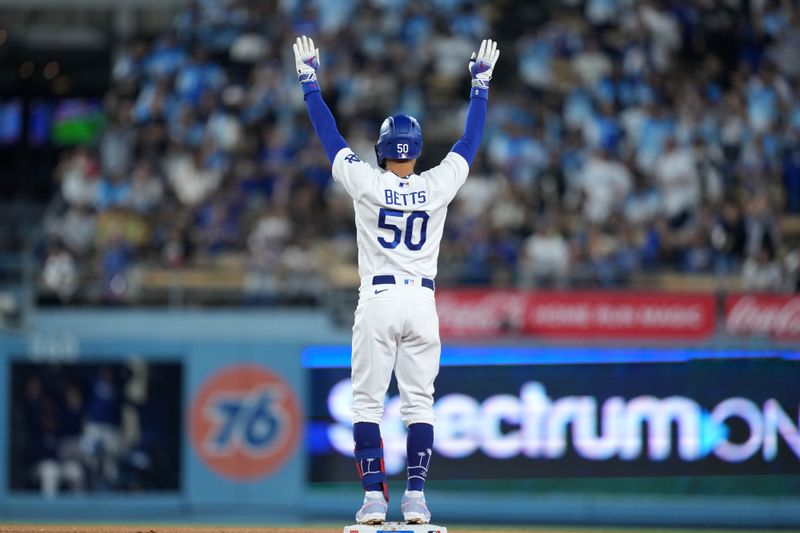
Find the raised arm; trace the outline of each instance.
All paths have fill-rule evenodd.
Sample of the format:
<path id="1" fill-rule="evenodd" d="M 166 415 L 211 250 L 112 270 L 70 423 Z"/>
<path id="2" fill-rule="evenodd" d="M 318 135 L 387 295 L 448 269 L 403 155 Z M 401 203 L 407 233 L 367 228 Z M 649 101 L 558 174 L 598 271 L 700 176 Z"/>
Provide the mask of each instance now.
<path id="1" fill-rule="evenodd" d="M 470 92 L 470 103 L 466 119 L 464 134 L 454 145 L 450 151 L 460 154 L 471 166 L 482 138 L 485 123 L 488 95 L 489 83 L 500 52 L 497 48 L 497 43 L 491 40 L 483 40 L 478 54 L 473 53 L 468 66 L 472 80 Z"/>
<path id="2" fill-rule="evenodd" d="M 329 159 L 333 163 L 336 155 L 341 149 L 346 147 L 347 143 L 338 130 L 335 120 L 329 109 L 322 98 L 315 71 L 319 68 L 319 49 L 315 48 L 312 39 L 303 36 L 298 38 L 293 46 L 295 56 L 298 78 L 304 93 L 304 98 L 309 116 L 316 133 Z"/>

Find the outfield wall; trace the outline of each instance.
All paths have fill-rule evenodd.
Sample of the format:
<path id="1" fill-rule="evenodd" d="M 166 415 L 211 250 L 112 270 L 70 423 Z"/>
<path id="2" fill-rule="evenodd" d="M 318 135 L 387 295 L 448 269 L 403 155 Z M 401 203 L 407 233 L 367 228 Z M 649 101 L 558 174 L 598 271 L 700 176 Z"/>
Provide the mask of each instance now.
<path id="1" fill-rule="evenodd" d="M 63 310 L 38 313 L 27 332 L 0 336 L 0 473 L 0 520 L 121 520 L 273 523 L 315 520 L 349 520 L 359 499 L 347 432 L 349 331 L 334 328 L 322 313 L 306 311 L 266 311 Z M 633 344 L 546 343 L 520 339 L 465 342 L 445 345 L 437 388 L 437 441 L 429 488 L 431 505 L 441 521 L 492 522 L 498 515 L 508 522 L 533 523 L 693 524 L 768 527 L 800 526 L 800 386 L 800 349 L 795 345 L 714 337 L 701 343 Z M 22 462 L 36 456 L 22 434 L 28 430 L 28 383 L 40 370 L 45 382 L 68 372 L 92 380 L 105 366 L 126 375 L 125 394 L 137 402 L 142 453 L 155 461 L 172 440 L 176 450 L 174 487 L 169 479 L 156 481 L 135 454 L 122 470 L 127 484 L 121 492 L 95 484 L 92 490 L 43 498 Z M 397 418 L 396 390 L 391 389 L 383 428 L 393 498 L 401 494 L 403 473 L 403 429 Z M 175 416 L 169 415 L 170 395 L 177 395 Z M 147 388 L 146 399 L 131 386 L 134 382 Z M 148 425 L 151 416 L 168 422 Z M 149 483 L 159 490 L 140 490 Z"/>

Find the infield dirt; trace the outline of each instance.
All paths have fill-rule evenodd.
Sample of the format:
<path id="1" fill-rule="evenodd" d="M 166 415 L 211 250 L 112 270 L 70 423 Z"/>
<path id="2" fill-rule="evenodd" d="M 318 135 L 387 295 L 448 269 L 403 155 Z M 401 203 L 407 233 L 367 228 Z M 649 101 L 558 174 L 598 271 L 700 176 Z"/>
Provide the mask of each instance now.
<path id="1" fill-rule="evenodd" d="M 45 525 L 25 524 L 0 524 L 0 533 L 341 533 L 345 525 L 320 524 L 301 526 L 241 527 L 221 526 L 129 525 L 82 525 L 71 524 L 67 525 L 49 524 Z M 457 525 L 448 527 L 448 533 L 800 533 L 799 529 L 727 529 L 669 528 L 588 526 L 584 527 L 554 526 L 500 526 L 494 527 L 482 525 L 471 526 Z"/>

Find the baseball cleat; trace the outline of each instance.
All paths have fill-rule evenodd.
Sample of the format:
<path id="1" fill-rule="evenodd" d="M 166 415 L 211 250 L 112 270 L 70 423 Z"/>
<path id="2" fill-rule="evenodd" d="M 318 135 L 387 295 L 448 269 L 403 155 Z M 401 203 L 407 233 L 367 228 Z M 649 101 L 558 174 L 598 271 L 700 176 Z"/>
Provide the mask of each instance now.
<path id="1" fill-rule="evenodd" d="M 427 507 L 423 491 L 406 491 L 403 496 L 401 506 L 405 522 L 409 524 L 427 524 L 430 522 L 431 514 Z"/>
<path id="2" fill-rule="evenodd" d="M 385 522 L 388 505 L 382 492 L 378 491 L 370 491 L 365 493 L 364 501 L 361 507 L 355 516 L 357 524 L 378 525 Z"/>

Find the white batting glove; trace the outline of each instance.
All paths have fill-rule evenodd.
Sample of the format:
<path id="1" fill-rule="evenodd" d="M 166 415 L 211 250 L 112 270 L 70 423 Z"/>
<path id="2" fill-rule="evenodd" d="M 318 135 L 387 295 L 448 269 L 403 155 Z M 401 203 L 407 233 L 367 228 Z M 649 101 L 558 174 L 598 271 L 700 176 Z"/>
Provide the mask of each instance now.
<path id="1" fill-rule="evenodd" d="M 468 67 L 472 80 L 472 86 L 481 88 L 488 89 L 494 67 L 499 57 L 500 52 L 497 48 L 497 42 L 490 39 L 482 41 L 478 54 L 473 52 L 469 62 Z"/>
<path id="2" fill-rule="evenodd" d="M 320 63 L 319 58 L 319 49 L 315 48 L 313 40 L 303 35 L 302 37 L 298 37 L 293 45 L 297 72 L 299 81 L 303 84 L 316 82 L 316 71 L 319 67 Z"/>

